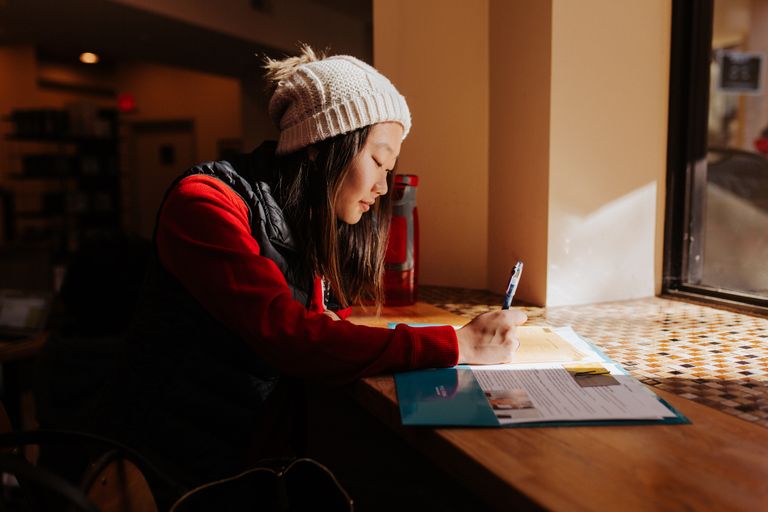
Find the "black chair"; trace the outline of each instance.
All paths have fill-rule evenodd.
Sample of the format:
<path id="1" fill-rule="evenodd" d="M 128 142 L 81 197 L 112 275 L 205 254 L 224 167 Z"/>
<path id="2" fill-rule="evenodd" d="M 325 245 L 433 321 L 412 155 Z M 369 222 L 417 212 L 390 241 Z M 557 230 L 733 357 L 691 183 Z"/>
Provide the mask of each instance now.
<path id="1" fill-rule="evenodd" d="M 206 511 L 231 512 L 261 511 L 266 512 L 307 512 L 320 510 L 330 512 L 353 512 L 353 501 L 330 470 L 316 461 L 305 457 L 293 460 L 278 459 L 262 461 L 260 465 L 235 476 L 212 482 L 196 487 L 181 497 L 171 508 L 171 512 L 202 512 Z"/>
<path id="2" fill-rule="evenodd" d="M 78 510 L 120 511 L 124 512 L 157 510 L 155 495 L 159 492 L 166 496 L 181 496 L 186 490 L 167 477 L 148 460 L 130 447 L 110 439 L 82 432 L 49 430 L 0 433 L 0 449 L 4 449 L 0 463 L 0 471 L 15 475 L 18 486 L 6 486 L 4 495 L 7 501 L 13 504 L 11 510 L 29 510 L 33 511 L 64 510 L 73 506 Z M 79 475 L 73 475 L 69 470 L 62 470 L 59 463 L 32 463 L 36 457 L 30 457 L 27 447 L 37 446 L 41 455 L 48 449 L 65 444 L 70 450 L 74 448 L 88 455 L 91 461 Z"/>
<path id="3" fill-rule="evenodd" d="M 84 492 L 71 484 L 66 480 L 46 470 L 35 466 L 25 459 L 13 454 L 0 453 L 0 471 L 3 475 L 3 487 L 0 499 L 0 511 L 37 510 L 45 510 L 47 506 L 43 501 L 52 501 L 42 496 L 56 496 L 63 505 L 67 506 L 69 510 L 84 512 L 99 512 L 98 508 L 88 500 Z"/>

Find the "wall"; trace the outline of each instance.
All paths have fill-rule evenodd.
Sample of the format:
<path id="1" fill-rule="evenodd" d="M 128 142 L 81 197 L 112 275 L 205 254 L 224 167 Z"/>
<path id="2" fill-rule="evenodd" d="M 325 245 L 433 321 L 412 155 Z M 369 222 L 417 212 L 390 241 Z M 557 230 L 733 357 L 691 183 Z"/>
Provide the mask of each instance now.
<path id="1" fill-rule="evenodd" d="M 218 141 L 222 139 L 239 138 L 242 132 L 240 81 L 233 78 L 212 75 L 190 70 L 148 63 L 128 63 L 120 66 L 116 78 L 122 91 L 128 91 L 134 95 L 138 108 L 136 112 L 122 116 L 124 123 L 145 121 L 191 120 L 194 126 L 192 159 L 183 156 L 189 146 L 185 138 L 177 134 L 165 134 L 164 144 L 174 144 L 178 153 L 178 169 L 138 165 L 138 161 L 146 161 L 149 141 L 132 138 L 126 146 L 126 164 L 127 178 L 124 182 L 124 203 L 132 209 L 124 216 L 127 230 L 150 237 L 154 218 L 166 188 L 175 177 L 196 162 L 210 161 L 218 158 Z M 162 175 L 148 175 L 161 171 Z"/>
<path id="2" fill-rule="evenodd" d="M 490 4 L 490 134 L 489 161 L 489 214 L 488 289 L 503 293 L 511 267 L 519 257 L 525 264 L 524 278 L 520 282 L 516 298 L 542 305 L 546 300 L 547 272 L 550 104 L 551 60 L 551 4 L 547 2 L 529 2 L 525 0 L 492 0 Z"/>
<path id="3" fill-rule="evenodd" d="M 555 0 L 552 5 L 552 68 L 550 124 L 550 177 L 547 305 L 572 304 L 627 299 L 652 295 L 660 290 L 666 165 L 666 146 L 671 4 L 669 0 L 634 2 L 615 2 L 611 0 Z"/>
<path id="4" fill-rule="evenodd" d="M 242 126 L 240 82 L 236 79 L 207 74 L 185 69 L 148 63 L 127 63 L 120 66 L 115 78 L 121 90 L 134 94 L 138 107 L 137 112 L 123 116 L 123 121 L 192 119 L 195 125 L 197 153 L 197 161 L 213 160 L 217 157 L 217 143 L 219 139 L 240 137 Z"/>
<path id="5" fill-rule="evenodd" d="M 478 19 L 456 2 L 405 2 L 379 0 L 374 2 L 374 62 L 405 92 L 414 113 L 414 134 L 403 148 L 403 169 L 414 170 L 425 177 L 418 203 L 424 219 L 422 282 L 500 290 L 516 256 L 525 259 L 527 269 L 518 296 L 525 301 L 549 306 L 626 299 L 653 295 L 660 290 L 662 265 L 671 0 L 632 2 L 554 0 L 540 3 L 494 0 L 473 5 L 488 21 Z M 439 89 L 433 87 L 434 75 L 442 78 Z M 466 179 L 465 167 L 473 169 L 472 181 Z"/>
<path id="6" fill-rule="evenodd" d="M 421 229 L 420 278 L 421 283 L 485 289 L 487 282 L 488 224 L 488 145 L 489 135 L 488 34 L 489 14 L 487 1 L 427 0 L 416 2 L 405 0 L 374 0 L 374 65 L 390 78 L 407 100 L 413 116 L 413 130 L 403 145 L 398 172 L 419 174 L 418 203 Z"/>

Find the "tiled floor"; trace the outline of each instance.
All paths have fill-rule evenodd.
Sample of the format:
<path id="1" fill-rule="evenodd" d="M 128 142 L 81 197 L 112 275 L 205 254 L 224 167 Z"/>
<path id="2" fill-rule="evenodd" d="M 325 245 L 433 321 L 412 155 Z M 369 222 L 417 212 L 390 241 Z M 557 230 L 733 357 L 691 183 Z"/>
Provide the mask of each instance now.
<path id="1" fill-rule="evenodd" d="M 580 334 L 604 350 L 606 354 L 641 381 L 768 428 L 768 319 L 741 314 L 683 302 L 658 298 L 589 305 L 548 308 L 524 308 L 528 314 L 530 324 L 570 325 Z M 419 299 L 470 318 L 481 312 L 499 308 L 502 300 L 500 295 L 484 291 L 439 287 L 421 287 Z"/>

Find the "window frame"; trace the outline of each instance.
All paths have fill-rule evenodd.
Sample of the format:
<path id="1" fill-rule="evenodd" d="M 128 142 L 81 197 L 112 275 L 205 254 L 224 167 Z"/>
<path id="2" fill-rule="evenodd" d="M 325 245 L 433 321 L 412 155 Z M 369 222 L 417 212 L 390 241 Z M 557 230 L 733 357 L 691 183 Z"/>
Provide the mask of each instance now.
<path id="1" fill-rule="evenodd" d="M 764 298 L 685 282 L 689 269 L 688 254 L 690 250 L 692 226 L 696 219 L 690 220 L 693 207 L 689 191 L 701 183 L 701 165 L 706 166 L 707 149 L 707 120 L 709 105 L 709 70 L 711 53 L 714 7 L 714 0 L 673 0 L 672 7 L 669 102 L 666 196 L 662 295 L 718 305 L 743 311 L 768 315 L 768 298 Z"/>

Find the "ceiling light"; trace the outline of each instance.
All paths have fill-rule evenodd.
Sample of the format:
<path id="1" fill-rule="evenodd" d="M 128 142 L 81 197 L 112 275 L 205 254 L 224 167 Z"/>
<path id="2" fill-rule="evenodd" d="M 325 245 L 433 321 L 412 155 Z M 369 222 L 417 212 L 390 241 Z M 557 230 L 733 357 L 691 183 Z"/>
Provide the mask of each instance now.
<path id="1" fill-rule="evenodd" d="M 83 63 L 90 64 L 95 64 L 99 62 L 99 56 L 94 53 L 88 52 L 84 52 L 79 56 L 79 60 Z"/>

